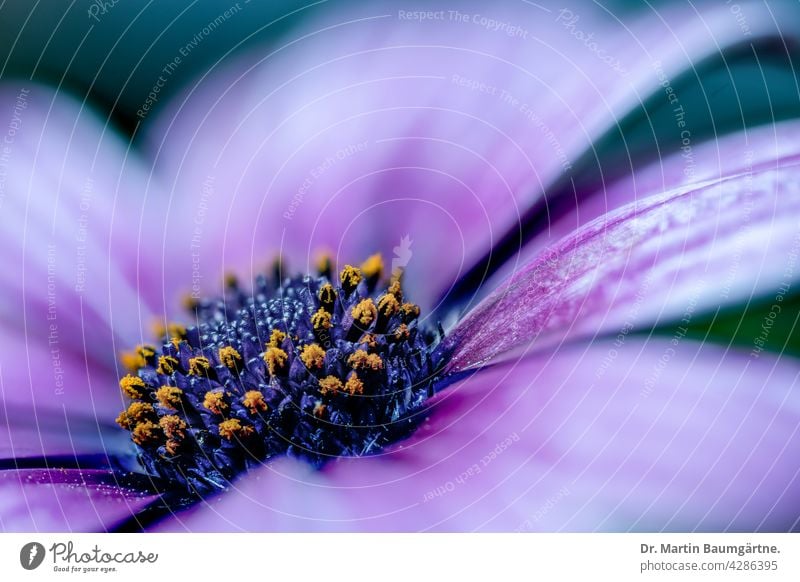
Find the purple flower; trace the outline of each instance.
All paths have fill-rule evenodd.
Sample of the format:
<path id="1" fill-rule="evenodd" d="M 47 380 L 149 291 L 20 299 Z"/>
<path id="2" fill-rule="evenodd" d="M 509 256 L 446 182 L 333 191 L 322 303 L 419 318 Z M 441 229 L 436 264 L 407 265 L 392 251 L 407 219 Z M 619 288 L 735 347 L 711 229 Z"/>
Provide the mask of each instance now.
<path id="1" fill-rule="evenodd" d="M 764 352 L 765 335 L 745 351 L 687 339 L 685 329 L 697 314 L 763 296 L 774 305 L 762 329 L 767 336 L 796 277 L 800 244 L 797 122 L 779 122 L 706 140 L 693 134 L 681 73 L 743 42 L 741 23 L 725 8 L 703 14 L 663 13 L 629 24 L 587 7 L 552 12 L 527 4 L 490 10 L 335 14 L 270 54 L 246 57 L 203 78 L 157 119 L 143 111 L 141 154 L 80 103 L 33 84 L 0 88 L 3 119 L 9 120 L 0 157 L 0 201 L 4 260 L 0 366 L 1 526 L 6 530 L 97 530 L 142 527 L 158 530 L 793 530 L 800 519 L 798 363 Z M 669 106 L 672 149 L 651 163 L 632 150 L 620 159 L 596 147 L 637 114 L 646 97 Z M 793 34 L 767 6 L 746 5 L 748 42 L 778 50 L 775 40 Z M 326 281 L 285 278 L 315 271 L 314 251 L 327 247 L 339 267 L 382 251 L 386 276 L 378 283 L 377 261 Z M 168 327 L 186 293 L 190 310 L 181 327 Z M 676 323 L 672 336 L 636 334 L 662 323 Z M 283 257 L 277 277 L 268 263 L 271 250 Z M 128 350 L 155 342 L 151 322 L 162 327 L 155 349 Z M 402 272 L 402 289 L 387 287 L 389 273 Z M 224 271 L 255 282 L 253 287 L 221 278 Z"/>

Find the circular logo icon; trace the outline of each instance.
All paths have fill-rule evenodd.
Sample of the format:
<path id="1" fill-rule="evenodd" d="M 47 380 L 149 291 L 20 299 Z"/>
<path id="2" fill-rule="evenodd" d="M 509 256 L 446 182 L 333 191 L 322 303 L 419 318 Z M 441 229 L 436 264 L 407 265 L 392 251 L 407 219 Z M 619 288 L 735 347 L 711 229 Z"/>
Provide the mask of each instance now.
<path id="1" fill-rule="evenodd" d="M 33 570 L 41 565 L 45 557 L 45 549 L 43 545 L 37 542 L 29 542 L 23 546 L 20 552 L 20 562 L 23 568 L 27 570 Z"/>

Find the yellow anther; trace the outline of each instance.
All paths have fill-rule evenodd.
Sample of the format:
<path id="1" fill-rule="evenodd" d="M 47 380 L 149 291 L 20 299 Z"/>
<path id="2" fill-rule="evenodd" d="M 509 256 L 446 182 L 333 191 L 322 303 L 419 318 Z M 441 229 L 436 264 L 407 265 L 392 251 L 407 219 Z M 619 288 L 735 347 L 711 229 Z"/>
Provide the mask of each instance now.
<path id="1" fill-rule="evenodd" d="M 210 391 L 205 394 L 203 405 L 205 408 L 215 414 L 222 415 L 228 410 L 228 405 L 225 401 L 225 393 L 221 391 Z"/>
<path id="2" fill-rule="evenodd" d="M 363 384 L 358 377 L 356 373 L 352 373 L 349 377 L 345 385 L 344 389 L 352 395 L 359 394 L 363 394 Z"/>
<path id="3" fill-rule="evenodd" d="M 354 369 L 370 369 L 374 371 L 383 369 L 383 360 L 376 354 L 368 354 L 366 351 L 358 349 L 348 358 L 348 364 Z"/>
<path id="4" fill-rule="evenodd" d="M 181 399 L 183 392 L 180 388 L 165 385 L 160 387 L 156 392 L 156 397 L 163 406 L 170 409 L 177 409 L 181 404 Z"/>
<path id="5" fill-rule="evenodd" d="M 418 305 L 411 303 L 406 302 L 401 305 L 400 310 L 401 313 L 407 320 L 414 319 L 420 315 L 420 309 Z"/>
<path id="6" fill-rule="evenodd" d="M 155 350 L 153 347 L 146 345 L 140 345 L 131 351 L 123 352 L 120 356 L 121 363 L 128 369 L 133 372 L 147 365 L 148 360 L 155 355 Z"/>
<path id="7" fill-rule="evenodd" d="M 128 415 L 127 411 L 123 411 L 116 417 L 115 422 L 122 428 L 128 430 L 131 428 L 131 421 Z"/>
<path id="8" fill-rule="evenodd" d="M 332 325 L 332 318 L 331 314 L 327 312 L 324 308 L 321 308 L 311 316 L 311 322 L 315 331 L 320 331 L 330 329 Z"/>
<path id="9" fill-rule="evenodd" d="M 391 333 L 395 341 L 404 341 L 410 338 L 410 334 L 409 330 L 406 324 L 401 324 Z"/>
<path id="10" fill-rule="evenodd" d="M 320 394 L 325 395 L 331 393 L 335 394 L 337 392 L 342 390 L 343 386 L 341 380 L 334 376 L 328 376 L 320 380 L 319 379 Z"/>
<path id="11" fill-rule="evenodd" d="M 153 407 L 149 403 L 139 402 L 134 402 L 129 405 L 126 411 L 124 411 L 116 418 L 116 422 L 124 429 L 128 429 L 137 424 L 154 416 L 155 412 Z"/>
<path id="12" fill-rule="evenodd" d="M 362 281 L 362 274 L 359 268 L 349 265 L 345 265 L 340 274 L 340 283 L 347 293 L 351 291 Z"/>
<path id="13" fill-rule="evenodd" d="M 184 309 L 188 311 L 194 311 L 199 305 L 199 301 L 193 294 L 189 293 L 184 293 L 181 298 L 181 304 Z"/>
<path id="14" fill-rule="evenodd" d="M 303 347 L 300 357 L 303 363 L 310 369 L 317 368 L 317 369 L 322 368 L 324 364 L 325 352 L 318 344 L 310 344 Z"/>
<path id="15" fill-rule="evenodd" d="M 122 390 L 125 395 L 132 399 L 137 399 L 142 397 L 146 386 L 143 380 L 137 376 L 127 375 L 121 379 L 119 383 Z"/>
<path id="16" fill-rule="evenodd" d="M 366 259 L 361 265 L 361 269 L 365 277 L 369 279 L 378 280 L 382 275 L 384 267 L 383 259 L 381 253 L 375 253 Z"/>
<path id="17" fill-rule="evenodd" d="M 169 375 L 173 374 L 179 365 L 179 360 L 172 356 L 159 356 L 158 362 L 157 373 L 164 375 Z"/>
<path id="18" fill-rule="evenodd" d="M 320 287 L 317 294 L 321 307 L 322 308 L 330 312 L 336 299 L 336 293 L 333 286 L 329 282 Z"/>
<path id="19" fill-rule="evenodd" d="M 219 424 L 219 432 L 221 437 L 231 440 L 235 437 L 240 438 L 246 438 L 253 434 L 254 430 L 252 426 L 243 425 L 239 419 L 229 419 Z"/>
<path id="20" fill-rule="evenodd" d="M 218 353 L 221 363 L 231 370 L 236 370 L 242 359 L 240 353 L 234 348 L 230 346 L 225 346 L 220 348 Z"/>
<path id="21" fill-rule="evenodd" d="M 398 302 L 402 302 L 403 298 L 402 288 L 400 278 L 401 277 L 393 276 L 390 284 L 387 290 L 388 293 L 394 295 Z"/>
<path id="22" fill-rule="evenodd" d="M 156 320 L 153 325 L 153 330 L 158 338 L 168 337 L 173 338 L 184 339 L 186 335 L 186 328 L 182 324 L 170 322 L 165 326 L 161 321 Z"/>
<path id="23" fill-rule="evenodd" d="M 268 347 L 272 347 L 279 348 L 284 340 L 287 338 L 286 334 L 278 329 L 273 329 L 271 333 L 270 339 L 267 345 Z"/>
<path id="24" fill-rule="evenodd" d="M 366 344 L 367 348 L 373 349 L 377 347 L 378 343 L 377 336 L 371 333 L 365 333 L 361 338 L 358 343 L 362 344 Z"/>
<path id="25" fill-rule="evenodd" d="M 189 359 L 189 375 L 201 376 L 206 374 L 210 370 L 211 366 L 209 359 L 203 356 L 197 356 Z"/>
<path id="26" fill-rule="evenodd" d="M 354 320 L 363 328 L 367 328 L 377 318 L 377 309 L 371 298 L 367 298 L 358 303 L 351 311 L 351 314 Z"/>
<path id="27" fill-rule="evenodd" d="M 333 270 L 333 263 L 331 255 L 327 252 L 322 252 L 317 255 L 316 262 L 316 268 L 318 272 L 321 276 L 329 277 Z"/>
<path id="28" fill-rule="evenodd" d="M 238 287 L 238 277 L 233 272 L 225 273 L 223 280 L 224 280 L 224 285 L 229 288 L 234 288 Z"/>
<path id="29" fill-rule="evenodd" d="M 160 418 L 159 425 L 168 439 L 176 441 L 182 440 L 185 436 L 185 432 L 187 428 L 187 424 L 182 419 L 175 415 L 167 415 Z"/>
<path id="30" fill-rule="evenodd" d="M 139 445 L 149 444 L 160 440 L 162 434 L 159 427 L 153 422 L 149 420 L 146 420 L 136 425 L 132 431 L 132 438 L 135 443 Z"/>
<path id="31" fill-rule="evenodd" d="M 267 412 L 268 406 L 261 392 L 254 390 L 252 390 L 245 393 L 243 398 L 242 403 L 249 411 L 252 414 L 256 414 L 259 412 Z"/>
<path id="32" fill-rule="evenodd" d="M 269 373 L 273 377 L 277 372 L 284 368 L 288 357 L 285 351 L 277 347 L 269 347 L 264 354 L 263 358 L 268 367 Z"/>
<path id="33" fill-rule="evenodd" d="M 379 298 L 378 303 L 378 310 L 380 314 L 388 318 L 392 316 L 398 312 L 400 308 L 400 304 L 394 295 L 387 293 Z"/>
<path id="34" fill-rule="evenodd" d="M 312 412 L 315 417 L 319 418 L 323 418 L 325 414 L 327 407 L 326 405 L 320 402 L 317 402 L 314 407 Z"/>
<path id="35" fill-rule="evenodd" d="M 171 455 L 176 455 L 179 451 L 183 442 L 179 440 L 169 439 L 165 444 L 165 448 L 167 452 Z"/>

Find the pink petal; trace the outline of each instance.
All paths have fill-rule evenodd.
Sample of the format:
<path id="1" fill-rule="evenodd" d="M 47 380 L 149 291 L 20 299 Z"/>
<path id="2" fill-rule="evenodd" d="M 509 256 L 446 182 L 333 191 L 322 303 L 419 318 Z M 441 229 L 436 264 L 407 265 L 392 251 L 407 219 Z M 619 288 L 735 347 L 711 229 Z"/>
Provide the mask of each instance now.
<path id="1" fill-rule="evenodd" d="M 701 16 L 685 10 L 670 10 L 624 25 L 603 11 L 586 4 L 559 12 L 528 3 L 480 8 L 481 15 L 519 28 L 491 30 L 471 21 L 463 22 L 445 11 L 443 20 L 417 22 L 401 17 L 395 5 L 368 4 L 343 14 L 339 9 L 271 53 L 250 55 L 203 78 L 150 129 L 149 140 L 160 166 L 178 195 L 165 224 L 182 244 L 165 277 L 190 281 L 198 254 L 206 286 L 226 267 L 248 272 L 261 269 L 271 253 L 282 250 L 295 270 L 307 269 L 314 249 L 328 247 L 342 263 L 357 261 L 377 249 L 389 256 L 404 235 L 414 240 L 406 277 L 418 302 L 429 308 L 519 217 L 564 170 L 643 99 L 662 89 L 651 65 L 656 54 L 666 75 L 674 76 L 696 62 L 742 40 L 742 31 L 725 6 Z M 747 6 L 752 40 L 779 33 L 769 9 Z M 576 32 L 593 35 L 599 48 L 616 61 L 608 67 Z M 197 249 L 188 243 L 195 234 Z"/>
<path id="2" fill-rule="evenodd" d="M 145 494 L 120 485 L 115 475 L 105 471 L 70 470 L 36 470 L 0 471 L 0 532 L 78 532 L 107 531 L 130 517 L 156 499 L 156 496 Z"/>
<path id="3" fill-rule="evenodd" d="M 627 335 L 632 330 L 689 317 L 694 313 L 774 292 L 781 300 L 800 273 L 794 266 L 800 249 L 800 225 L 797 218 L 800 207 L 800 166 L 784 159 L 780 169 L 764 170 L 702 185 L 684 187 L 625 207 L 593 222 L 548 249 L 503 284 L 456 325 L 445 340 L 452 350 L 450 370 L 462 370 L 531 344 L 538 350 L 557 342 L 595 336 L 602 333 Z"/>
<path id="4" fill-rule="evenodd" d="M 440 394 L 427 423 L 416 434 L 384 455 L 340 460 L 317 472 L 289 459 L 274 462 L 237 482 L 233 490 L 157 526 L 165 531 L 351 531 L 676 530 L 782 530 L 796 528 L 800 514 L 800 461 L 795 453 L 800 443 L 800 367 L 796 361 L 754 357 L 678 339 L 643 342 L 630 338 L 619 345 L 604 341 L 588 347 L 573 347 L 478 371 Z"/>

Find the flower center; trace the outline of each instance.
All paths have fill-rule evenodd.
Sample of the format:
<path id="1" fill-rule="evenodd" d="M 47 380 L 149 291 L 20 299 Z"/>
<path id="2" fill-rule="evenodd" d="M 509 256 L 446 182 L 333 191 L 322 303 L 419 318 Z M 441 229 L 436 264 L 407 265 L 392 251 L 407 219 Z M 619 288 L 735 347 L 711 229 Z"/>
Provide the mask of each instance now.
<path id="1" fill-rule="evenodd" d="M 442 359 L 436 348 L 443 336 L 441 328 L 436 332 L 419 323 L 420 307 L 406 301 L 401 286 L 401 273 L 393 274 L 385 291 L 375 293 L 383 271 L 380 255 L 374 255 L 359 268 L 348 265 L 333 280 L 330 259 L 321 261 L 319 276 L 281 280 L 259 275 L 250 294 L 242 290 L 234 277 L 226 277 L 226 291 L 221 298 L 187 302 L 198 324 L 188 328 L 174 324 L 160 327 L 161 349 L 143 345 L 121 357 L 131 373 L 120 380 L 121 391 L 133 402 L 116 418 L 119 425 L 130 431 L 141 463 L 151 474 L 174 486 L 204 494 L 223 489 L 236 474 L 275 456 L 287 454 L 320 466 L 327 460 L 341 456 L 360 456 L 378 452 L 385 446 L 409 435 L 424 417 L 424 402 L 432 395 Z"/>

